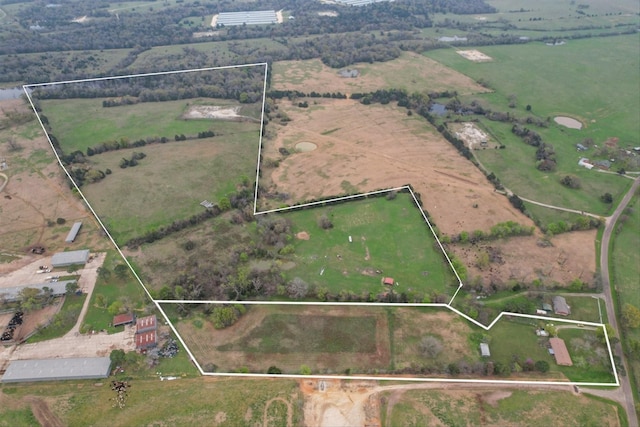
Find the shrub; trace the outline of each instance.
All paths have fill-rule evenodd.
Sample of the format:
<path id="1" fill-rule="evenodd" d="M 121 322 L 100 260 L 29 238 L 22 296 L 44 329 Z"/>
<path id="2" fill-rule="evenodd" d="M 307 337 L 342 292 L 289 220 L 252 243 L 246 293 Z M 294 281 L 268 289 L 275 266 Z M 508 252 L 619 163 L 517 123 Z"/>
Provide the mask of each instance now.
<path id="1" fill-rule="evenodd" d="M 541 360 L 540 360 L 536 362 L 535 363 L 534 367 L 536 371 L 543 373 L 545 373 L 549 371 L 550 367 L 548 362 Z"/>

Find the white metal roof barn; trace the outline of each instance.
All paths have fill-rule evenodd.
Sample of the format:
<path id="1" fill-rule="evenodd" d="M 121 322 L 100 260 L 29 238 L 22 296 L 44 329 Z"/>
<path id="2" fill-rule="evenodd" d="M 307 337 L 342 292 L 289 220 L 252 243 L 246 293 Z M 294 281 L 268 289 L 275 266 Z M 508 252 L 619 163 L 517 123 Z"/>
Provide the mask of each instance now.
<path id="1" fill-rule="evenodd" d="M 232 12 L 220 13 L 217 20 L 217 25 L 226 26 L 253 25 L 260 25 L 273 24 L 277 23 L 276 10 L 268 10 L 266 11 L 252 11 Z"/>
<path id="2" fill-rule="evenodd" d="M 81 250 L 56 253 L 52 256 L 51 263 L 54 268 L 59 267 L 63 267 L 80 264 L 83 265 L 88 261 L 89 255 L 89 249 L 85 250 Z"/>
<path id="3" fill-rule="evenodd" d="M 33 360 L 17 360 L 10 363 L 0 382 L 4 383 L 67 380 L 92 379 L 100 379 L 109 377 L 111 361 L 109 357 L 98 357 L 96 358 L 64 358 Z"/>

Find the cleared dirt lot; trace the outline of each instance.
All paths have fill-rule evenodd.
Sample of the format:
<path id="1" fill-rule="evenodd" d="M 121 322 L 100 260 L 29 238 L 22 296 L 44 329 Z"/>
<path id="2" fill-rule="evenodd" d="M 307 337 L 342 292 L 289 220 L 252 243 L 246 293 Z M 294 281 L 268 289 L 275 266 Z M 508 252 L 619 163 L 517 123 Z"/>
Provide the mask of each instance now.
<path id="1" fill-rule="evenodd" d="M 481 93 L 489 91 L 470 78 L 427 57 L 413 53 L 405 52 L 396 60 L 381 63 L 369 64 L 360 63 L 347 67 L 351 70 L 358 70 L 360 74 L 357 78 L 345 78 L 338 75 L 338 69 L 334 69 L 325 65 L 318 59 L 299 61 L 278 61 L 273 64 L 273 88 L 280 90 L 297 90 L 305 93 L 316 92 L 323 93 L 328 91 L 349 94 L 356 92 L 370 92 L 384 88 L 391 88 L 405 89 L 410 92 L 428 92 L 433 91 L 456 90 L 461 94 Z"/>

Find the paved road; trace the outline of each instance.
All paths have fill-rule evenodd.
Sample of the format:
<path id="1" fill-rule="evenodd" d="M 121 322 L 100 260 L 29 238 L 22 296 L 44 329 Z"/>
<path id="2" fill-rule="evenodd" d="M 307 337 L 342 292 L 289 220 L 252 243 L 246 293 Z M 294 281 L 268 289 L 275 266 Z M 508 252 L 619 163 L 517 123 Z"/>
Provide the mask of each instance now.
<path id="1" fill-rule="evenodd" d="M 600 266 L 603 288 L 603 292 L 606 296 L 605 301 L 609 322 L 618 336 L 620 336 L 613 301 L 609 272 L 609 250 L 612 232 L 614 231 L 617 220 L 624 210 L 640 185 L 640 176 L 635 181 L 618 206 L 612 216 L 607 218 L 601 244 L 601 249 Z M 620 376 L 621 387 L 625 400 L 623 403 L 627 413 L 630 427 L 638 427 L 639 425 L 635 409 L 632 391 L 628 376 Z M 622 361 L 625 371 L 629 372 L 624 358 L 621 344 L 617 343 L 613 348 L 614 352 L 621 356 Z"/>

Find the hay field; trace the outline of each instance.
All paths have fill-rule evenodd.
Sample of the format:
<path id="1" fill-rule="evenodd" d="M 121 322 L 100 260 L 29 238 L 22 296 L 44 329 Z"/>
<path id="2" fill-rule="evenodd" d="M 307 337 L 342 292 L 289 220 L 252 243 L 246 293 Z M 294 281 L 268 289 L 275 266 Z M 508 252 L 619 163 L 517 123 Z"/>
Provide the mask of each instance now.
<path id="1" fill-rule="evenodd" d="M 279 158 L 278 150 L 281 146 L 293 152 L 297 143 L 303 141 L 313 142 L 319 148 L 310 152 L 292 154 L 281 161 L 279 167 L 270 169 L 262 166 L 261 188 L 271 192 L 277 191 L 291 195 L 285 203 L 294 204 L 309 199 L 411 184 L 422 196 L 424 207 L 433 217 L 439 229 L 447 234 L 476 229 L 487 230 L 497 223 L 511 220 L 529 226 L 534 224 L 510 205 L 506 198 L 496 193 L 479 169 L 461 155 L 424 119 L 418 116 L 408 116 L 404 110 L 388 105 L 364 105 L 352 100 L 322 100 L 306 109 L 301 109 L 284 100 L 278 106 L 293 119 L 285 126 L 276 126 L 276 138 L 264 141 L 263 158 Z M 261 208 L 279 206 L 263 198 Z"/>
<path id="2" fill-rule="evenodd" d="M 387 315 L 384 308 L 281 306 L 250 306 L 247 312 L 232 326 L 219 330 L 214 329 L 212 323 L 201 317 L 199 323 L 190 318 L 176 322 L 177 329 L 201 365 L 206 368 L 215 365 L 217 372 L 231 372 L 244 368 L 257 373 L 266 373 L 270 366 L 276 366 L 284 373 L 299 373 L 302 365 L 310 367 L 313 373 L 342 373 L 350 367 L 355 372 L 370 372 L 389 369 L 391 348 Z"/>
<path id="3" fill-rule="evenodd" d="M 275 62 L 273 66 L 273 88 L 279 90 L 296 90 L 307 93 L 314 91 L 319 93 L 332 92 L 340 92 L 346 94 L 357 92 L 364 93 L 386 88 L 403 89 L 410 93 L 415 92 L 422 92 L 455 90 L 462 94 L 481 93 L 488 91 L 468 77 L 427 57 L 409 52 L 404 52 L 399 58 L 391 61 L 371 64 L 365 63 L 360 63 L 352 65 L 346 68 L 358 70 L 360 74 L 357 78 L 343 78 L 338 75 L 338 69 L 331 68 L 323 64 L 320 59 Z"/>

